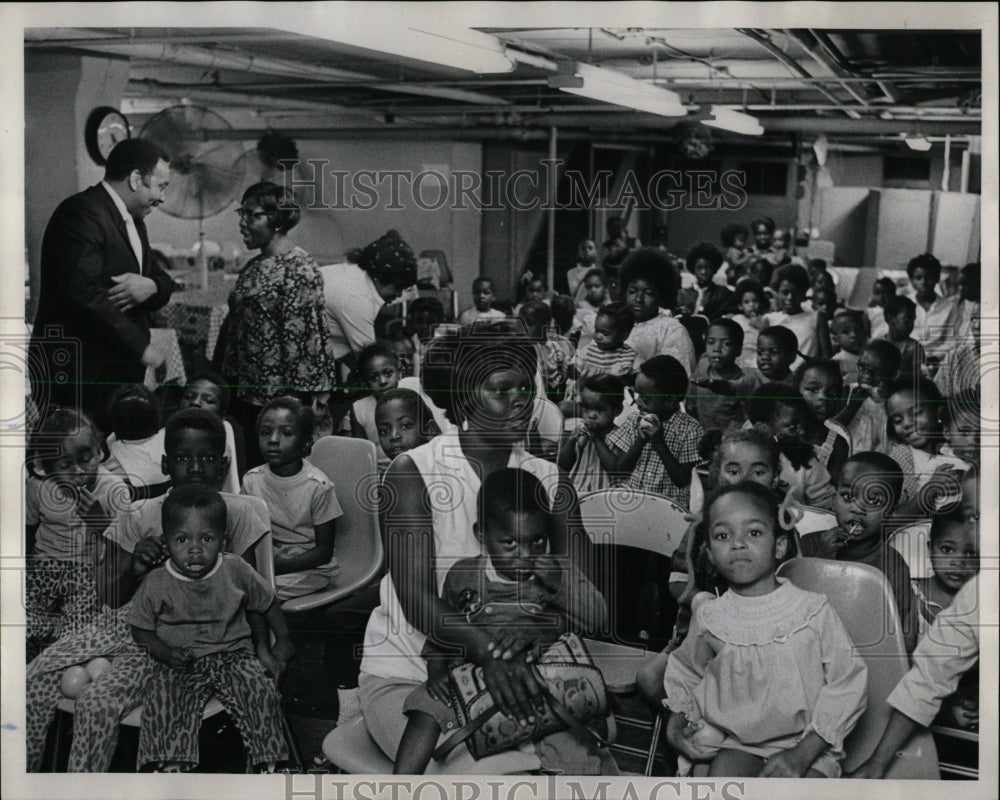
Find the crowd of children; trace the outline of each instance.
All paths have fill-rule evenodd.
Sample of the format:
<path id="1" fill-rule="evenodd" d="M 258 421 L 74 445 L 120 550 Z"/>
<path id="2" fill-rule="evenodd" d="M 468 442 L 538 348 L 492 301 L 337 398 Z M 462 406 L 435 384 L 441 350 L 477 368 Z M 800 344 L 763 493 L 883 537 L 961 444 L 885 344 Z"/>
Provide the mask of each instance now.
<path id="1" fill-rule="evenodd" d="M 664 497 L 693 520 L 662 589 L 679 604 L 671 644 L 640 674 L 639 687 L 655 709 L 668 708 L 666 739 L 682 761 L 709 761 L 711 774 L 838 777 L 846 738 L 865 708 L 866 669 L 825 597 L 798 589 L 775 573 L 779 563 L 797 555 L 868 564 L 885 573 L 908 652 L 978 570 L 979 380 L 979 265 L 955 270 L 955 294 L 938 293 L 943 267 L 928 253 L 909 261 L 909 289 L 879 278 L 866 308 L 849 308 L 825 262 L 798 258 L 789 237 L 764 218 L 722 230 L 722 248 L 701 241 L 682 260 L 631 241 L 623 258 L 605 266 L 593 239 L 581 240 L 576 263 L 565 275 L 569 295 L 552 294 L 543 275 L 527 274 L 515 306 L 498 299 L 495 281 L 479 276 L 472 285 L 473 305 L 457 318 L 466 332 L 507 319 L 530 344 L 537 367 L 530 380 L 535 428 L 545 399 L 560 407 L 565 423 L 553 459 L 579 495 L 619 486 Z M 272 772 L 286 757 L 278 683 L 293 652 L 279 602 L 323 590 L 337 580 L 338 487 L 307 459 L 315 438 L 335 431 L 375 443 L 380 475 L 401 455 L 459 427 L 443 410 L 451 399 L 425 393 L 423 380 L 446 314 L 436 297 L 413 299 L 404 324 L 356 354 L 356 394 L 338 411 L 320 398 L 279 397 L 264 406 L 251 432 L 225 417 L 230 390 L 217 374 L 200 372 L 172 395 L 124 386 L 112 398 L 107 432 L 74 409 L 51 409 L 31 434 L 26 488 L 29 733 L 29 769 L 38 770 L 62 670 L 97 657 L 112 658 L 112 669 L 78 696 L 71 770 L 106 770 L 121 713 L 143 705 L 138 768 L 184 771 L 198 764 L 197 723 L 208 696 L 217 696 L 233 717 L 255 769 Z M 444 584 L 448 602 L 468 617 L 469 585 L 487 600 L 530 588 L 542 609 L 570 616 L 564 586 L 544 584 L 548 510 L 525 503 L 526 474 L 495 474 L 483 483 L 482 557 L 459 562 Z M 450 715 L 430 685 L 412 704 L 403 769 L 421 771 Z M 929 522 L 927 572 L 916 577 L 889 539 L 917 521 Z M 940 713 L 964 728 L 976 725 L 975 678 L 969 677 Z M 443 253 L 426 250 L 418 262 L 420 286 L 435 290 L 451 281 Z M 804 511 L 826 513 L 829 527 L 800 534 L 796 526 Z M 269 530 L 269 553 L 253 550 Z M 259 453 L 264 463 L 246 464 L 245 452 Z M 484 395 L 522 390 L 487 386 Z"/>

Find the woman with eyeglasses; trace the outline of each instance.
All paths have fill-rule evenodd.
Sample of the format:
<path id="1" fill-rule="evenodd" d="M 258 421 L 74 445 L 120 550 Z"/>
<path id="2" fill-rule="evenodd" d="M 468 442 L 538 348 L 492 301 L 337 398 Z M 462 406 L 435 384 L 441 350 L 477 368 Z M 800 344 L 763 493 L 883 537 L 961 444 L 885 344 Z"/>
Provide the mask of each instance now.
<path id="1" fill-rule="evenodd" d="M 287 235 L 300 219 L 300 212 L 291 192 L 271 182 L 261 182 L 248 187 L 237 210 L 240 232 L 247 249 L 260 251 L 241 271 L 229 299 L 229 316 L 223 351 L 222 372 L 233 394 L 229 412 L 248 433 L 256 430 L 257 415 L 270 400 L 282 395 L 306 396 L 331 390 L 336 382 L 332 343 L 323 316 L 323 283 L 315 261 L 301 248 L 293 244 Z M 246 435 L 247 467 L 263 464 L 256 436 Z"/>

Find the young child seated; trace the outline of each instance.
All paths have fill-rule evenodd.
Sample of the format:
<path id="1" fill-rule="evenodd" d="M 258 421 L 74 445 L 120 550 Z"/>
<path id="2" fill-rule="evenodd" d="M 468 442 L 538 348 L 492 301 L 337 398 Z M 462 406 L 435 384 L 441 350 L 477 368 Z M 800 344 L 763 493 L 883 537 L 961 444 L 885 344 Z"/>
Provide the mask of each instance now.
<path id="1" fill-rule="evenodd" d="M 834 528 L 808 534 L 799 539 L 802 556 L 831 558 L 868 564 L 877 568 L 885 574 L 894 596 L 907 654 L 915 647 L 919 630 L 917 608 L 910 583 L 910 572 L 904 559 L 888 542 L 890 525 L 886 523 L 898 506 L 905 477 L 898 463 L 884 453 L 860 452 L 847 459 L 838 477 L 833 509 L 838 523 Z"/>
<path id="2" fill-rule="evenodd" d="M 781 459 L 780 479 L 787 484 L 796 500 L 808 506 L 829 509 L 832 505 L 834 492 L 829 471 L 816 458 L 812 446 L 803 439 L 805 427 L 806 405 L 801 395 L 788 384 L 764 384 L 754 392 L 748 403 L 748 416 L 751 423 L 765 425 L 779 444 Z"/>
<path id="3" fill-rule="evenodd" d="M 803 591 L 774 573 L 788 546 L 788 533 L 779 525 L 777 500 L 767 488 L 746 481 L 720 490 L 706 505 L 705 524 L 709 557 L 730 587 L 720 598 L 706 600 L 695 608 L 690 631 L 681 646 L 670 655 L 663 680 L 670 714 L 666 729 L 667 740 L 676 751 L 692 761 L 711 761 L 710 775 L 761 777 L 839 777 L 844 740 L 860 717 L 866 704 L 867 670 L 844 627 L 824 595 Z"/>
<path id="4" fill-rule="evenodd" d="M 953 347 L 960 324 L 960 304 L 957 297 L 942 297 L 935 291 L 942 271 L 940 261 L 928 252 L 910 260 L 907 265 L 907 272 L 913 292 L 913 296 L 916 306 L 916 315 L 913 337 L 924 346 L 927 366 L 933 370 L 941 363 Z"/>
<path id="5" fill-rule="evenodd" d="M 736 360 L 742 350 L 743 330 L 736 321 L 728 318 L 721 318 L 712 323 L 707 332 L 706 349 L 692 375 L 686 405 L 687 412 L 699 421 L 705 429 L 725 430 L 731 426 L 741 427 L 747 420 L 747 399 L 762 382 L 756 371 L 745 370 L 737 365 Z"/>
<path id="6" fill-rule="evenodd" d="M 518 316 L 524 322 L 528 335 L 536 344 L 539 367 L 546 396 L 555 403 L 561 403 L 565 398 L 570 369 L 575 353 L 575 349 L 566 337 L 551 329 L 552 308 L 542 300 L 528 301 L 521 305 Z"/>
<path id="7" fill-rule="evenodd" d="M 940 415 L 945 404 L 933 382 L 926 378 L 899 378 L 887 390 L 886 412 L 888 417 L 889 454 L 902 468 L 905 476 L 900 505 L 900 515 L 927 516 L 919 496 L 926 485 L 937 476 L 948 472 L 957 473 L 964 472 L 970 465 L 955 456 L 942 456 L 939 451 L 945 440 Z"/>
<path id="8" fill-rule="evenodd" d="M 749 229 L 744 225 L 737 223 L 731 223 L 722 228 L 720 234 L 721 241 L 724 249 L 724 275 L 727 285 L 738 285 L 738 281 L 746 274 L 751 255 L 748 246 L 750 235 Z"/>
<path id="9" fill-rule="evenodd" d="M 240 424 L 226 415 L 230 400 L 230 391 L 221 375 L 207 369 L 188 378 L 177 409 L 196 408 L 205 409 L 221 418 L 226 432 L 226 445 L 225 452 L 228 459 L 229 467 L 220 490 L 232 494 L 239 494 L 240 480 L 246 469 L 245 432 Z"/>
<path id="10" fill-rule="evenodd" d="M 611 302 L 608 290 L 608 280 L 603 270 L 599 268 L 593 268 L 587 272 L 582 281 L 583 293 L 582 298 L 576 301 L 576 309 L 572 329 L 580 333 L 578 348 L 583 349 L 593 340 L 594 326 L 598 312 L 607 304 Z"/>
<path id="11" fill-rule="evenodd" d="M 382 450 L 386 453 L 390 460 L 400 454 L 428 441 L 440 432 L 434 418 L 433 413 L 418 392 L 405 388 L 395 388 L 380 394 L 376 403 L 375 414 L 375 422 Z"/>
<path id="12" fill-rule="evenodd" d="M 569 294 L 578 305 L 583 300 L 587 291 L 585 285 L 586 278 L 594 268 L 599 268 L 597 257 L 598 253 L 596 244 L 592 239 L 586 238 L 579 241 L 576 265 L 567 271 L 566 278 Z"/>
<path id="13" fill-rule="evenodd" d="M 922 623 L 925 629 L 937 616 L 940 611 L 949 606 L 958 590 L 979 571 L 979 545 L 978 526 L 976 522 L 967 522 L 960 508 L 955 508 L 949 512 L 936 514 L 932 517 L 927 545 L 930 564 L 933 574 L 922 578 L 915 578 L 911 581 Z"/>
<path id="14" fill-rule="evenodd" d="M 887 434 L 888 420 L 885 409 L 888 387 L 897 374 L 900 358 L 898 349 L 886 340 L 872 339 L 865 344 L 858 361 L 858 383 L 851 387 L 843 410 L 835 417 L 835 421 L 846 428 L 851 438 L 852 448 L 855 452 L 873 451 L 888 453 L 889 445 Z"/>
<path id="15" fill-rule="evenodd" d="M 29 556 L 25 581 L 26 642 L 28 662 L 44 647 L 68 630 L 89 622 L 98 609 L 94 568 L 99 536 L 118 512 L 129 507 L 129 487 L 122 478 L 102 468 L 102 437 L 95 424 L 83 413 L 70 409 L 57 409 L 46 416 L 29 440 L 28 469 L 25 493 L 26 552 Z"/>
<path id="16" fill-rule="evenodd" d="M 694 313 L 701 314 L 712 321 L 723 314 L 731 312 L 735 304 L 735 296 L 730 289 L 717 283 L 713 279 L 724 261 L 723 253 L 712 243 L 702 242 L 689 249 L 686 258 L 686 269 L 695 276 L 695 288 L 697 292 Z"/>
<path id="17" fill-rule="evenodd" d="M 161 422 L 161 408 L 158 398 L 146 386 L 124 386 L 114 392 L 109 402 L 108 415 L 112 430 L 106 442 L 109 454 L 104 463 L 105 469 L 120 475 L 131 485 L 134 499 L 143 499 L 160 494 L 166 490 L 161 464 L 163 453 Z"/>
<path id="18" fill-rule="evenodd" d="M 155 763 L 155 771 L 188 771 L 199 762 L 198 733 L 203 708 L 213 694 L 220 700 L 241 733 L 251 763 L 261 771 L 273 771 L 275 763 L 288 757 L 282 722 L 281 699 L 274 681 L 282 676 L 292 653 L 287 627 L 270 585 L 239 556 L 223 552 L 227 511 L 225 502 L 215 490 L 199 484 L 176 488 L 167 496 L 162 508 L 163 540 L 170 557 L 163 568 L 153 570 L 136 591 L 128 619 L 135 640 L 156 662 L 143 696 L 143 710 L 137 761 L 140 767 Z M 247 611 L 263 615 L 276 640 L 272 648 L 261 638 L 254 647 Z"/>
<path id="19" fill-rule="evenodd" d="M 622 265 L 621 280 L 625 302 L 632 314 L 635 324 L 626 341 L 639 355 L 641 362 L 660 355 L 668 355 L 677 359 L 688 376 L 696 364 L 694 347 L 689 334 L 680 321 L 673 317 L 669 310 L 676 301 L 678 289 L 677 273 L 666 255 L 652 247 L 629 253 Z"/>
<path id="20" fill-rule="evenodd" d="M 842 377 L 845 384 L 857 383 L 857 363 L 860 357 L 860 353 L 868 338 L 866 333 L 865 318 L 862 312 L 858 311 L 845 309 L 837 312 L 831 323 L 831 333 L 833 342 L 839 350 L 833 355 L 833 360 L 839 364 Z"/>
<path id="21" fill-rule="evenodd" d="M 626 383 L 630 383 L 641 362 L 639 355 L 626 341 L 634 325 L 634 316 L 624 303 L 616 302 L 602 307 L 595 317 L 593 341 L 578 351 L 576 359 L 576 372 L 580 380 L 590 375 L 601 374 L 610 374 L 620 377 Z"/>
<path id="22" fill-rule="evenodd" d="M 771 284 L 774 270 L 774 265 L 768 259 L 755 256 L 751 258 L 749 270 L 749 278 L 761 286 L 768 299 L 768 303 L 759 310 L 762 315 L 779 310 L 778 298 Z"/>
<path id="23" fill-rule="evenodd" d="M 897 291 L 896 283 L 890 278 L 882 277 L 875 281 L 872 291 L 872 298 L 865 312 L 869 322 L 870 334 L 871 338 L 885 338 L 888 333 L 888 327 L 885 319 L 884 308 L 887 301 L 896 295 Z"/>
<path id="24" fill-rule="evenodd" d="M 886 339 L 900 351 L 900 367 L 898 373 L 900 378 L 908 376 L 921 376 L 926 359 L 923 346 L 911 336 L 913 331 L 916 317 L 916 304 L 907 297 L 898 295 L 890 298 L 885 302 L 884 313 L 887 329 Z"/>
<path id="25" fill-rule="evenodd" d="M 802 396 L 806 409 L 803 431 L 803 439 L 813 446 L 817 461 L 825 467 L 834 476 L 850 453 L 850 444 L 844 437 L 844 432 L 840 425 L 832 421 L 843 405 L 844 387 L 839 365 L 834 360 L 818 360 L 801 364 L 793 376 L 792 385 Z"/>
<path id="26" fill-rule="evenodd" d="M 940 449 L 942 455 L 954 456 L 970 464 L 978 465 L 980 460 L 981 392 L 979 386 L 962 390 L 948 399 L 941 411 L 941 419 L 947 444 Z"/>
<path id="27" fill-rule="evenodd" d="M 738 310 L 730 316 L 740 325 L 744 332 L 742 353 L 737 360 L 738 365 L 744 368 L 755 368 L 757 359 L 757 343 L 763 320 L 762 315 L 769 310 L 769 299 L 760 284 L 750 279 L 744 279 L 737 284 L 734 292 Z"/>
<path id="28" fill-rule="evenodd" d="M 375 343 L 362 349 L 358 355 L 356 373 L 370 393 L 353 402 L 341 428 L 347 427 L 354 438 L 366 438 L 376 444 L 379 449 L 377 455 L 379 471 L 383 472 L 388 466 L 389 458 L 380 448 L 378 435 L 375 427 L 374 412 L 378 394 L 397 387 L 400 379 L 398 356 L 383 344 Z"/>
<path id="29" fill-rule="evenodd" d="M 625 486 L 663 495 L 684 509 L 688 508 L 691 468 L 699 461 L 698 444 L 704 432 L 699 422 L 680 410 L 680 400 L 686 396 L 688 381 L 684 367 L 672 356 L 657 356 L 642 363 L 635 382 L 636 407 L 615 431 L 607 437 L 607 445 L 617 456 L 616 472 L 628 475 Z"/>
<path id="30" fill-rule="evenodd" d="M 616 482 L 617 455 L 608 447 L 606 440 L 616 428 L 614 421 L 622 412 L 624 393 L 624 382 L 614 374 L 587 374 L 579 386 L 579 412 L 582 422 L 575 435 L 566 435 L 558 456 L 558 466 L 567 472 L 579 496 L 580 495 L 610 487 Z"/>
<path id="31" fill-rule="evenodd" d="M 542 302 L 548 305 L 551 301 L 551 297 L 546 277 L 542 274 L 529 272 L 524 275 L 520 286 L 520 292 L 521 298 L 519 303 L 514 307 L 514 316 L 518 316 L 521 308 L 524 304 L 532 302 Z"/>
<path id="32" fill-rule="evenodd" d="M 808 312 L 801 308 L 810 285 L 808 276 L 804 267 L 789 264 L 776 270 L 773 277 L 773 282 L 779 302 L 779 311 L 767 314 L 766 321 L 769 326 L 779 325 L 788 328 L 796 335 L 798 352 L 807 357 L 829 357 L 831 353 L 827 319 L 814 311 Z"/>
<path id="33" fill-rule="evenodd" d="M 415 376 L 415 349 L 411 341 L 402 328 L 396 328 L 386 337 L 377 339 L 377 343 L 391 351 L 396 358 L 399 365 L 398 370 L 400 379 Z"/>
<path id="34" fill-rule="evenodd" d="M 798 344 L 795 334 L 783 325 L 765 327 L 760 332 L 757 343 L 757 369 L 760 373 L 763 382 L 788 382 L 791 378 L 791 365 L 796 360 Z"/>
<path id="35" fill-rule="evenodd" d="M 483 319 L 502 319 L 506 316 L 503 311 L 493 307 L 495 296 L 495 288 L 492 280 L 485 277 L 479 277 L 473 282 L 472 291 L 474 306 L 462 312 L 459 318 L 459 323 L 464 326 Z"/>
<path id="36" fill-rule="evenodd" d="M 478 495 L 479 516 L 474 531 L 483 548 L 479 557 L 460 559 L 447 572 L 441 598 L 455 611 L 455 624 L 482 626 L 503 631 L 502 637 L 531 636 L 535 653 L 540 653 L 564 631 L 581 632 L 597 630 L 606 620 L 606 605 L 600 593 L 576 567 L 550 553 L 550 515 L 545 492 L 537 478 L 524 470 L 507 468 L 486 475 Z M 445 654 L 428 642 L 423 652 L 428 664 L 428 682 L 411 693 L 402 708 L 409 718 L 394 763 L 394 774 L 423 774 L 442 732 L 456 729 L 456 711 L 446 702 L 448 670 L 465 659 Z M 543 768 L 559 768 L 573 774 L 595 774 L 601 760 L 567 732 L 554 733 L 562 747 L 556 748 L 544 739 L 536 743 Z"/>
<path id="37" fill-rule="evenodd" d="M 261 498 L 266 502 L 271 515 L 277 592 L 280 601 L 326 589 L 335 574 L 337 566 L 334 557 L 335 520 L 342 515 L 335 488 L 324 472 L 304 459 L 312 443 L 314 418 L 311 410 L 293 397 L 280 397 L 268 403 L 260 412 L 257 429 L 261 452 L 267 463 L 248 471 L 244 478 L 242 490 L 244 494 Z"/>

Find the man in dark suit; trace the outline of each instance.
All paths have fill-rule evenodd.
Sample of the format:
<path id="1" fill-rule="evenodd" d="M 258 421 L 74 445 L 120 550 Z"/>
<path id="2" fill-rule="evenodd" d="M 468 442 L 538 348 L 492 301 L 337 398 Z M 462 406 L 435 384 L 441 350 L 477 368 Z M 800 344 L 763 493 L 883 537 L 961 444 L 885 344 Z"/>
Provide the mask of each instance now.
<path id="1" fill-rule="evenodd" d="M 64 200 L 52 215 L 44 234 L 41 252 L 40 298 L 31 341 L 33 397 L 42 404 L 47 399 L 67 405 L 76 405 L 101 420 L 111 393 L 122 384 L 141 384 L 147 366 L 158 367 L 165 358 L 150 342 L 149 314 L 167 303 L 174 287 L 168 275 L 151 261 L 149 243 L 143 218 L 161 203 L 169 178 L 168 155 L 158 146 L 142 139 L 126 139 L 115 146 L 107 160 L 104 181 Z M 66 363 L 66 355 L 74 349 L 59 346 L 59 339 L 79 344 L 79 364 Z"/>

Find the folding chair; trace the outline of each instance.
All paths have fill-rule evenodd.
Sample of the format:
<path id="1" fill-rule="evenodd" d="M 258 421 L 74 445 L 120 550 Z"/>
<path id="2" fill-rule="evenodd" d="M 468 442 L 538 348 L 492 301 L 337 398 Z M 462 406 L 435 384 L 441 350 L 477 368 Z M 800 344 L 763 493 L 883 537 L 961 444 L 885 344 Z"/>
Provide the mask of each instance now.
<path id="1" fill-rule="evenodd" d="M 327 436 L 315 441 L 308 460 L 326 474 L 334 484 L 343 515 L 336 522 L 335 551 L 338 567 L 337 575 L 326 590 L 283 601 L 282 611 L 295 613 L 327 605 L 359 592 L 379 579 L 383 570 L 384 552 L 378 517 L 378 502 L 379 480 L 376 462 L 376 447 L 371 441 L 349 437 Z"/>
<path id="2" fill-rule="evenodd" d="M 863 564 L 812 558 L 797 558 L 783 563 L 777 572 L 803 590 L 825 594 L 847 629 L 858 653 L 865 660 L 868 670 L 867 708 L 845 741 L 844 772 L 850 772 L 870 757 L 885 729 L 892 709 L 885 700 L 909 668 L 894 597 L 884 574 L 876 568 Z M 936 780 L 940 778 L 937 753 L 932 736 L 928 730 L 917 730 L 901 749 L 885 777 L 889 779 L 917 779 Z"/>
<path id="3" fill-rule="evenodd" d="M 591 541 L 595 546 L 595 563 L 589 574 L 605 576 L 600 588 L 608 600 L 611 620 L 617 616 L 617 605 L 624 598 L 615 599 L 619 589 L 615 584 L 617 554 L 614 548 L 626 546 L 668 558 L 673 554 L 688 527 L 687 512 L 660 495 L 623 488 L 613 488 L 592 493 L 580 498 L 580 519 Z M 613 676 L 608 689 L 619 696 L 633 695 L 636 688 L 636 674 L 646 661 L 655 656 L 644 649 L 614 643 L 588 642 L 596 663 L 606 677 Z M 651 776 L 662 725 L 662 716 L 658 714 L 652 723 L 629 717 L 618 716 L 617 721 L 631 727 L 650 731 L 650 741 L 646 750 L 618 744 L 613 746 L 614 750 L 645 760 L 644 774 Z"/>
<path id="4" fill-rule="evenodd" d="M 903 557 L 909 569 L 912 579 L 930 577 L 933 573 L 929 558 L 928 544 L 930 539 L 930 521 L 919 521 L 911 524 L 894 532 L 889 540 L 889 544 Z"/>

